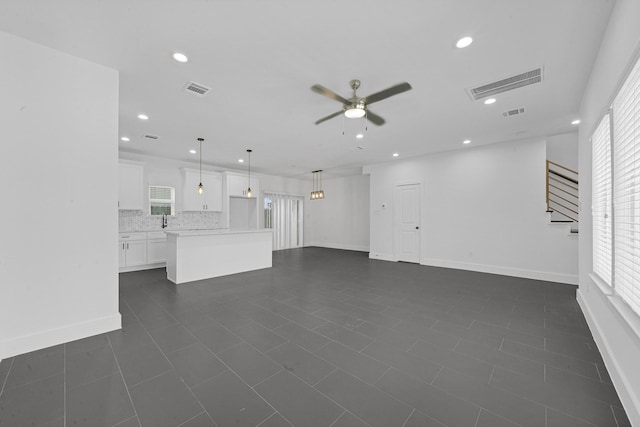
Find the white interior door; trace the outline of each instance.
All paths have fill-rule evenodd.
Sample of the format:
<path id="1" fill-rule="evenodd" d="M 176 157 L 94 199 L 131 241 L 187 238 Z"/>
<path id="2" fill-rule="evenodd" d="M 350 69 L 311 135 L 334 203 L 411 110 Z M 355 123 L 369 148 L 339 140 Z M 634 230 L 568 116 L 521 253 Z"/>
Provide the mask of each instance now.
<path id="1" fill-rule="evenodd" d="M 408 262 L 419 263 L 420 259 L 420 184 L 408 184 L 406 185 L 397 185 L 395 192 L 394 214 L 395 228 L 395 254 L 396 260 Z"/>

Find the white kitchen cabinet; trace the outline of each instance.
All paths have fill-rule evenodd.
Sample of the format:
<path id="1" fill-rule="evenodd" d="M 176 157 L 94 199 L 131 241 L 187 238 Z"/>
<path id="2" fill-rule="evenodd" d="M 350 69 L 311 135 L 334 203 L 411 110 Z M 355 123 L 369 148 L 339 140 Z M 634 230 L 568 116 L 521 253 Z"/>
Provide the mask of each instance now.
<path id="1" fill-rule="evenodd" d="M 147 264 L 147 237 L 145 232 L 135 232 L 133 233 L 120 233 L 119 238 L 119 267 L 123 268 L 128 267 L 133 267 Z"/>
<path id="2" fill-rule="evenodd" d="M 147 232 L 147 264 L 165 263 L 167 259 L 167 238 L 165 232 Z"/>
<path id="3" fill-rule="evenodd" d="M 143 210 L 143 164 L 136 162 L 121 162 L 119 164 L 119 190 L 118 209 L 123 210 Z"/>
<path id="4" fill-rule="evenodd" d="M 195 170 L 183 168 L 182 171 L 183 181 L 182 198 L 183 202 L 182 211 L 222 211 L 222 174 L 214 172 L 203 171 L 201 175 L 199 170 Z M 201 181 L 204 188 L 203 194 L 198 194 L 198 186 Z"/>
<path id="5" fill-rule="evenodd" d="M 247 191 L 250 184 L 252 194 L 251 197 L 254 198 L 258 197 L 259 189 L 259 181 L 256 177 L 252 177 L 250 183 L 249 180 L 248 175 L 244 175 L 229 173 L 227 173 L 227 186 L 228 196 L 233 197 L 247 197 Z"/>

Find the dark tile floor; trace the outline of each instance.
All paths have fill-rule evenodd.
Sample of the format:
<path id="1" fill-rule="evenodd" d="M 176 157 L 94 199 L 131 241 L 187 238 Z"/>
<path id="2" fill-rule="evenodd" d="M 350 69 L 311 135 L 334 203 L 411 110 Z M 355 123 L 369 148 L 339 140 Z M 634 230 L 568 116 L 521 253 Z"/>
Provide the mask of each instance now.
<path id="1" fill-rule="evenodd" d="M 275 252 L 273 268 L 175 286 L 166 280 L 164 269 L 120 274 L 123 329 L 12 358 L 0 362 L 0 426 L 151 426 L 304 426 L 450 426 L 479 427 L 522 426 L 549 427 L 630 425 L 575 299 L 575 286 L 470 272 L 372 260 L 363 253 L 315 248 Z"/>

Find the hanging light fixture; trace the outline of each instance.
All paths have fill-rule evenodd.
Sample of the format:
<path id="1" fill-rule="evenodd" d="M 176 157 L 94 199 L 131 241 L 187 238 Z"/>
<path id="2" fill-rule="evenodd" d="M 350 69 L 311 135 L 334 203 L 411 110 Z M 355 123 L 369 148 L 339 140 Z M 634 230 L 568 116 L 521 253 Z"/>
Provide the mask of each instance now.
<path id="1" fill-rule="evenodd" d="M 250 167 L 251 165 L 250 160 L 252 151 L 251 149 L 247 149 L 248 157 L 248 188 L 246 193 L 248 198 L 251 198 L 252 195 L 251 190 L 250 175 L 251 171 Z"/>
<path id="2" fill-rule="evenodd" d="M 204 187 L 202 183 L 202 142 L 205 140 L 202 138 L 196 138 L 199 142 L 200 146 L 200 159 L 199 163 L 200 177 L 200 182 L 198 186 L 198 194 L 202 195 L 204 191 Z"/>
<path id="3" fill-rule="evenodd" d="M 312 171 L 312 190 L 310 199 L 313 200 L 324 199 L 324 192 L 322 189 L 322 170 Z"/>

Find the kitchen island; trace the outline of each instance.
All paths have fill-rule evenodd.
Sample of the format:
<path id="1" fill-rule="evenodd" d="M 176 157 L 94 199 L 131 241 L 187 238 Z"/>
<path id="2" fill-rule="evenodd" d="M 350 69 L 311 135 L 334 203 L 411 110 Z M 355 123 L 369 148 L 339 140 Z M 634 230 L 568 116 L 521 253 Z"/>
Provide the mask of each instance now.
<path id="1" fill-rule="evenodd" d="M 193 230 L 167 231 L 167 278 L 172 282 L 178 284 L 270 267 L 272 266 L 272 229 L 237 230 L 221 229 L 219 230 Z"/>

